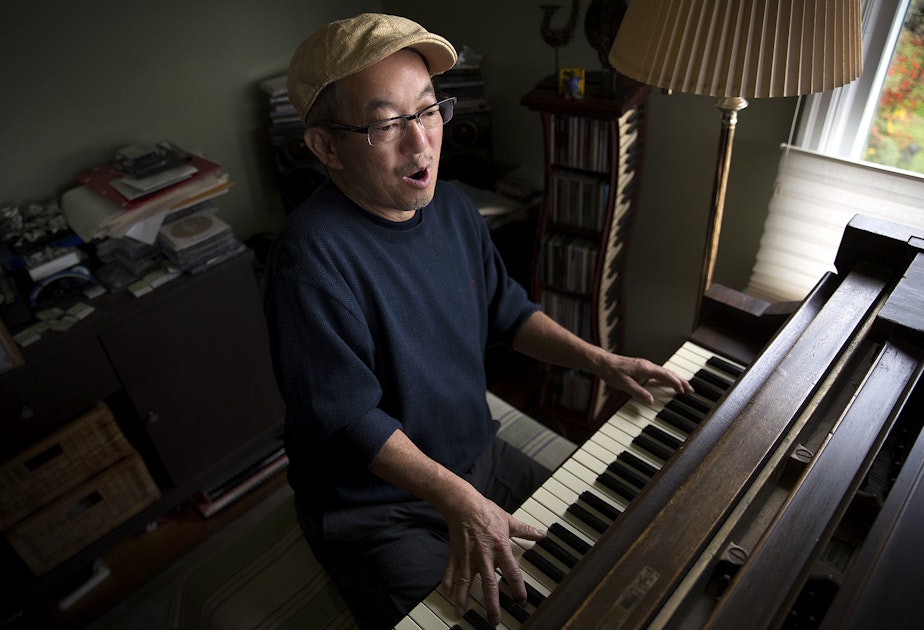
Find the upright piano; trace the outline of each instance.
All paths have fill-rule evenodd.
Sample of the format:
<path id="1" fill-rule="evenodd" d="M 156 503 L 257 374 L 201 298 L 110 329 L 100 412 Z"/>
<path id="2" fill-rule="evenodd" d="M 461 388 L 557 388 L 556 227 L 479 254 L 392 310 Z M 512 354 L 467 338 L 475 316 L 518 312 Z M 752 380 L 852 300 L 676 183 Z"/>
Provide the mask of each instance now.
<path id="1" fill-rule="evenodd" d="M 652 409 L 627 402 L 524 503 L 514 516 L 550 531 L 542 542 L 513 541 L 527 582 L 530 602 L 521 606 L 510 600 L 502 583 L 503 627 L 539 629 L 706 628 L 921 628 L 919 594 L 924 593 L 924 391 L 918 384 L 924 364 L 924 236 L 906 227 L 857 215 L 847 226 L 835 261 L 836 273 L 827 274 L 804 301 L 793 306 L 773 305 L 715 286 L 704 297 L 698 329 L 665 365 L 690 378 L 697 393 L 687 397 L 658 392 Z M 486 623 L 478 589 L 474 587 L 471 611 L 457 620 L 450 605 L 437 589 L 399 623 L 398 628 L 482 628 Z"/>

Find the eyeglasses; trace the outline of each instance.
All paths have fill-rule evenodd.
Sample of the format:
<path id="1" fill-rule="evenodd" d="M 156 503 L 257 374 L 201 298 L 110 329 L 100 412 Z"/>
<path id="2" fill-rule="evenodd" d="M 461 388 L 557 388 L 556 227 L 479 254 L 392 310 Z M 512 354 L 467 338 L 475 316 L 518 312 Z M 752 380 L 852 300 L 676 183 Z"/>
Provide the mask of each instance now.
<path id="1" fill-rule="evenodd" d="M 328 128 L 366 134 L 369 145 L 374 146 L 386 145 L 401 140 L 406 135 L 410 121 L 416 120 L 424 129 L 434 129 L 442 126 L 449 122 L 452 118 L 456 97 L 450 97 L 422 109 L 414 114 L 394 117 L 372 123 L 361 127 L 346 125 L 338 123 L 319 123 L 319 126 L 323 126 Z"/>

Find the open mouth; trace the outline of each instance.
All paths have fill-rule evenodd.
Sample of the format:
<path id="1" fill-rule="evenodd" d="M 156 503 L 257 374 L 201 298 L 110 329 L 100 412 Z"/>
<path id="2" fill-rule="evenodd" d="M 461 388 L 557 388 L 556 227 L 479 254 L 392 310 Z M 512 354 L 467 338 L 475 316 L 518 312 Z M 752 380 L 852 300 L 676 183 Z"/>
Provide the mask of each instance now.
<path id="1" fill-rule="evenodd" d="M 427 176 L 427 169 L 423 169 L 412 174 L 408 177 L 415 180 L 424 180 Z"/>

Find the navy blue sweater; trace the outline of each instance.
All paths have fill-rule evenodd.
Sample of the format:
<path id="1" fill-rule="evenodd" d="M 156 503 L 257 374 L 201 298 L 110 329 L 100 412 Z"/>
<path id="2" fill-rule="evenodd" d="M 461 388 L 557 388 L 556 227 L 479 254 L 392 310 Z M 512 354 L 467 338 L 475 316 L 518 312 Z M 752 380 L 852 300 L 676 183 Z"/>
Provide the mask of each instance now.
<path id="1" fill-rule="evenodd" d="M 457 474 L 467 470 L 492 437 L 494 428 L 485 399 L 484 351 L 490 342 L 509 343 L 521 324 L 537 309 L 520 286 L 509 278 L 483 219 L 459 188 L 438 181 L 433 201 L 406 223 L 389 222 L 370 215 L 351 202 L 330 182 L 291 215 L 273 247 L 266 280 L 266 310 L 277 376 L 287 408 L 285 439 L 290 462 L 289 479 L 293 489 L 321 511 L 409 499 L 408 493 L 378 479 L 367 469 L 392 432 L 402 429 L 422 451 Z"/>

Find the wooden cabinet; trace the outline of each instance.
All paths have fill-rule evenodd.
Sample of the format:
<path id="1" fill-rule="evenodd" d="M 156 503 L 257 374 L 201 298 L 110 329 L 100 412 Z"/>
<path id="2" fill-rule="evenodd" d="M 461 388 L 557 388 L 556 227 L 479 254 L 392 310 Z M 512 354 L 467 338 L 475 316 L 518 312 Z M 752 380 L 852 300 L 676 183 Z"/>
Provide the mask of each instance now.
<path id="1" fill-rule="evenodd" d="M 161 498 L 44 577 L 34 577 L 7 548 L 2 550 L 4 584 L 13 584 L 24 600 L 33 599 L 85 565 L 121 539 L 141 532 L 146 524 L 182 502 L 241 460 L 281 438 L 284 408 L 274 380 L 260 293 L 251 255 L 244 255 L 196 276 L 182 276 L 137 299 L 126 293 L 104 295 L 89 302 L 97 310 L 66 333 L 50 334 L 22 351 L 27 363 L 0 376 L 0 462 L 66 424 L 101 400 L 114 411 L 119 427 L 140 454 L 160 489 Z"/>
<path id="2" fill-rule="evenodd" d="M 131 404 L 171 481 L 180 484 L 204 472 L 233 453 L 246 449 L 249 442 L 278 427 L 284 416 L 268 357 L 269 347 L 253 274 L 244 277 L 237 268 L 217 270 L 207 282 L 181 291 L 180 299 L 165 301 L 102 333 L 99 338 L 115 370 L 119 375 Z"/>
<path id="3" fill-rule="evenodd" d="M 647 88 L 628 79 L 618 79 L 610 96 L 602 96 L 599 84 L 589 81 L 585 98 L 577 100 L 559 96 L 554 85 L 542 84 L 522 98 L 522 105 L 540 113 L 544 136 L 545 192 L 538 226 L 531 294 L 551 317 L 580 336 L 615 353 L 622 349 L 624 330 L 623 296 L 626 253 L 635 215 L 644 146 Z M 591 375 L 577 370 L 547 369 L 540 408 L 574 438 L 588 435 L 601 424 L 612 391 Z"/>

